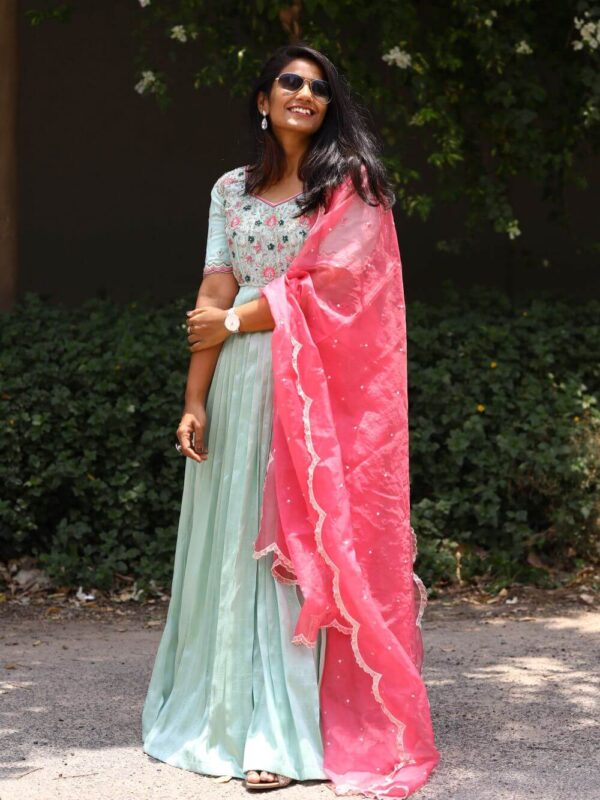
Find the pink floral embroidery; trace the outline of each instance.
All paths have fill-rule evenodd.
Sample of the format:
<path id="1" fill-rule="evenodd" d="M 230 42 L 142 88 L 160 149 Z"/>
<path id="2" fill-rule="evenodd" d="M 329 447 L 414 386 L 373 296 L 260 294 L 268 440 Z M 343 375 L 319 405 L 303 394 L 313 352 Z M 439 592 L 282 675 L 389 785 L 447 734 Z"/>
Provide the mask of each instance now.
<path id="1" fill-rule="evenodd" d="M 290 216 L 290 212 L 297 211 L 293 204 L 283 205 L 278 209 L 267 209 L 263 201 L 243 194 L 243 179 L 242 170 L 238 169 L 225 174 L 217 183 L 218 191 L 224 202 L 225 221 L 223 242 L 217 258 L 222 259 L 224 254 L 230 254 L 235 278 L 240 285 L 253 286 L 265 285 L 283 273 L 290 265 L 306 240 L 306 235 L 313 219 L 305 215 L 299 220 Z"/>

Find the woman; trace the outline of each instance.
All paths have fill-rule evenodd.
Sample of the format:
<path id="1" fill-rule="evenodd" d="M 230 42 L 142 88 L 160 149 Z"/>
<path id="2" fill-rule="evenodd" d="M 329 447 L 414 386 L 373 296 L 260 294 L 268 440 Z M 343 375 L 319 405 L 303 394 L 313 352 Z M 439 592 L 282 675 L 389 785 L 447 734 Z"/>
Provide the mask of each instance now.
<path id="1" fill-rule="evenodd" d="M 278 788 L 294 780 L 329 779 L 336 794 L 359 793 L 373 797 L 406 797 L 425 782 L 438 760 L 421 672 L 422 650 L 419 623 L 426 597 L 412 567 L 417 552 L 409 515 L 405 335 L 401 267 L 391 210 L 393 196 L 363 115 L 328 58 L 307 46 L 280 47 L 266 63 L 252 93 L 250 108 L 257 146 L 253 163 L 224 173 L 212 188 L 205 271 L 195 310 L 188 313 L 188 340 L 192 351 L 178 446 L 187 459 L 170 606 L 142 715 L 144 751 L 168 763 L 205 774 L 244 777 L 247 789 Z"/>

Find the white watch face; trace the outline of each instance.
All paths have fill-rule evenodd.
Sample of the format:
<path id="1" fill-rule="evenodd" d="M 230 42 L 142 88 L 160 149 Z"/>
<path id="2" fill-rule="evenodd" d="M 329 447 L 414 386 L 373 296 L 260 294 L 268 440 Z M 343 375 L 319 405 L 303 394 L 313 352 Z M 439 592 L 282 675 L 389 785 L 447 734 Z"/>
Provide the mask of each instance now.
<path id="1" fill-rule="evenodd" d="M 240 324 L 240 319 L 235 312 L 231 312 L 226 316 L 224 324 L 226 328 L 230 331 L 235 332 L 239 330 Z"/>

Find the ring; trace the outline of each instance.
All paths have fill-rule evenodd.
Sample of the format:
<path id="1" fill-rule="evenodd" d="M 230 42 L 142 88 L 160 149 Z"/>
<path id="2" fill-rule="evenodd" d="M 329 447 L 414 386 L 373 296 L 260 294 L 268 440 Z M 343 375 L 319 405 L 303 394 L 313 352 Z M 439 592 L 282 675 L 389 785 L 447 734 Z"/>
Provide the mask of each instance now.
<path id="1" fill-rule="evenodd" d="M 175 448 L 178 452 L 178 453 L 182 454 L 182 445 L 178 442 L 174 445 L 175 447 Z"/>

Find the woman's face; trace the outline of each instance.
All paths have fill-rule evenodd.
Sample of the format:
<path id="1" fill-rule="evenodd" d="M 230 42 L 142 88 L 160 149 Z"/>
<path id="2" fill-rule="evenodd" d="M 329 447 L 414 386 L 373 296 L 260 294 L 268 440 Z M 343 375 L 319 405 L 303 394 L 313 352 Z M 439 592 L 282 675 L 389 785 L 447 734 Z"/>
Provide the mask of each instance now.
<path id="1" fill-rule="evenodd" d="M 259 93 L 258 104 L 259 112 L 266 111 L 268 115 L 268 121 L 275 135 L 285 132 L 295 132 L 309 137 L 317 131 L 323 122 L 328 106 L 326 102 L 314 96 L 311 91 L 309 83 L 304 83 L 303 87 L 296 92 L 292 93 L 281 88 L 279 81 L 275 80 L 272 86 L 269 98 L 263 93 Z M 309 60 L 303 59 L 295 59 L 288 63 L 279 73 L 292 72 L 308 79 L 326 79 L 323 71 L 319 65 Z M 298 107 L 308 109 L 311 113 L 293 110 Z"/>

